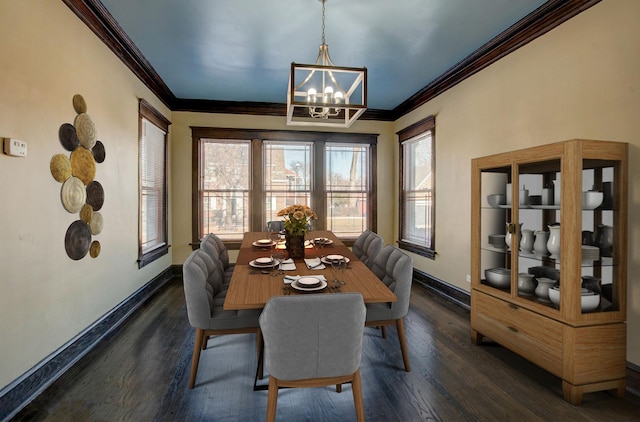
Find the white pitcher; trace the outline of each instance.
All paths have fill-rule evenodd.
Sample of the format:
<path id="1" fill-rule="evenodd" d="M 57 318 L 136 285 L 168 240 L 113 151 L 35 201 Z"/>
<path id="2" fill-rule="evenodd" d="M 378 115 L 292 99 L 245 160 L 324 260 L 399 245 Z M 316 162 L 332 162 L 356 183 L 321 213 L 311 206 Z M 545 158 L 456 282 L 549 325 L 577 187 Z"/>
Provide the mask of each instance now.
<path id="1" fill-rule="evenodd" d="M 521 233 L 520 248 L 523 251 L 528 252 L 532 252 L 532 251 L 534 244 L 534 234 L 533 230 L 527 229 L 523 229 Z"/>
<path id="2" fill-rule="evenodd" d="M 558 259 L 560 258 L 560 224 L 556 225 L 552 225 L 548 226 L 550 235 L 547 243 L 547 249 L 551 254 L 551 258 Z"/>
<path id="3" fill-rule="evenodd" d="M 547 231 L 539 230 L 535 232 L 535 239 L 533 248 L 535 253 L 538 253 L 544 255 L 548 254 L 547 244 L 549 236 L 549 232 Z"/>

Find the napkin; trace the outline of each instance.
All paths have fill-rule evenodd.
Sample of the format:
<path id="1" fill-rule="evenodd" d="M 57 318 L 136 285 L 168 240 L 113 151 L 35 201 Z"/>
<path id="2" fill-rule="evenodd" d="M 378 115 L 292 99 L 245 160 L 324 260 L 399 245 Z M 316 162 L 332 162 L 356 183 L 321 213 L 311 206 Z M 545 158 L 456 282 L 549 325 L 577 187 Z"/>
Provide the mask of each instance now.
<path id="1" fill-rule="evenodd" d="M 296 267 L 294 262 L 292 259 L 289 259 L 282 261 L 279 268 L 284 271 L 296 270 Z"/>
<path id="2" fill-rule="evenodd" d="M 297 280 L 301 277 L 312 277 L 316 278 L 320 280 L 326 281 L 326 280 L 325 276 L 320 274 L 321 275 L 311 275 L 299 276 L 301 275 L 292 276 L 288 275 L 284 276 L 284 282 L 285 284 L 289 284 L 293 281 Z"/>
<path id="3" fill-rule="evenodd" d="M 320 259 L 321 258 L 314 258 L 310 259 L 304 259 L 306 265 L 308 269 L 318 269 L 318 270 L 327 268 L 325 266 Z"/>

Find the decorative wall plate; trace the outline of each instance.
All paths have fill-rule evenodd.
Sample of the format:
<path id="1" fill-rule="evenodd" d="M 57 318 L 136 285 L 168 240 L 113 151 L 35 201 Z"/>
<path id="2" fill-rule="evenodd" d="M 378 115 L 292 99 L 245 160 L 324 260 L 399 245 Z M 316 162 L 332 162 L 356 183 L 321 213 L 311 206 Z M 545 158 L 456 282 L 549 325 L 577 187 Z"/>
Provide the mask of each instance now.
<path id="1" fill-rule="evenodd" d="M 87 197 L 85 202 L 93 207 L 93 211 L 98 211 L 102 208 L 104 201 L 104 191 L 102 185 L 97 181 L 95 180 L 87 185 L 86 190 Z"/>
<path id="2" fill-rule="evenodd" d="M 95 144 L 92 149 L 92 151 L 94 158 L 97 163 L 101 163 L 105 160 L 106 156 L 106 153 L 104 145 L 100 140 L 97 140 Z"/>
<path id="3" fill-rule="evenodd" d="M 83 258 L 89 251 L 91 240 L 91 234 L 89 228 L 89 226 L 80 220 L 76 220 L 68 227 L 65 237 L 65 247 L 67 254 L 71 259 L 78 260 Z"/>
<path id="4" fill-rule="evenodd" d="M 86 190 L 82 181 L 76 177 L 70 176 L 63 184 L 61 190 L 61 198 L 64 208 L 71 213 L 76 213 L 80 211 L 85 203 L 86 199 Z"/>
<path id="5" fill-rule="evenodd" d="M 57 154 L 52 157 L 50 164 L 50 170 L 52 175 L 55 180 L 63 184 L 72 174 L 71 162 L 67 156 L 63 154 Z"/>
<path id="6" fill-rule="evenodd" d="M 92 258 L 96 258 L 100 253 L 101 249 L 101 245 L 99 241 L 93 241 L 90 246 L 90 250 L 89 253 Z"/>
<path id="7" fill-rule="evenodd" d="M 95 160 L 91 152 L 87 149 L 81 147 L 72 152 L 70 158 L 73 176 L 79 178 L 86 185 L 93 181 L 96 171 L 96 167 Z"/>
<path id="8" fill-rule="evenodd" d="M 59 127 L 59 139 L 61 144 L 66 150 L 71 152 L 75 150 L 80 144 L 77 136 L 75 127 L 69 123 L 65 123 Z"/>
<path id="9" fill-rule="evenodd" d="M 90 230 L 90 234 L 97 235 L 102 231 L 103 227 L 103 218 L 100 212 L 94 212 L 92 216 L 91 221 L 89 225 Z"/>
<path id="10" fill-rule="evenodd" d="M 86 113 L 87 111 L 87 106 L 85 101 L 82 95 L 78 94 L 75 94 L 72 101 L 74 110 L 79 114 L 82 113 Z"/>
<path id="11" fill-rule="evenodd" d="M 75 130 L 79 141 L 85 148 L 90 149 L 95 145 L 96 141 L 96 131 L 95 126 L 90 116 L 86 113 L 82 113 L 77 115 L 74 121 Z"/>

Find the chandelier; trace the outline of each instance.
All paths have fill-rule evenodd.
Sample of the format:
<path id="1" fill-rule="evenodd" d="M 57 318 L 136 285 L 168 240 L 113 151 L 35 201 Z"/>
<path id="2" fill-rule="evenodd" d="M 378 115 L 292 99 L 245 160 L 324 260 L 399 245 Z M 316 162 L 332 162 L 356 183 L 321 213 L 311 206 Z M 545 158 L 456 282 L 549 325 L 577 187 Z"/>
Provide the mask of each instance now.
<path id="1" fill-rule="evenodd" d="M 319 0 L 322 4 L 322 41 L 315 64 L 302 64 L 292 63 L 287 95 L 287 125 L 345 127 L 350 127 L 367 108 L 367 69 L 336 66 L 332 61 L 329 55 L 329 47 L 325 42 L 325 4 L 327 0 Z"/>

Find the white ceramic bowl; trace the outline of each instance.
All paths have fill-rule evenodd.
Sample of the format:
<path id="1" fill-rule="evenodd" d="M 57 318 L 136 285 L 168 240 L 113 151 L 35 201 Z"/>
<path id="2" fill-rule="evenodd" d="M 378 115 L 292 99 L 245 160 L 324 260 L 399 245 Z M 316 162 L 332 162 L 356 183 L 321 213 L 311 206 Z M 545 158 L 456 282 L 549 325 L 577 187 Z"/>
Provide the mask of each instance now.
<path id="1" fill-rule="evenodd" d="M 581 295 L 581 306 L 582 312 L 589 312 L 593 311 L 599 307 L 600 301 L 600 295 L 590 292 L 585 292 L 583 291 Z M 560 302 L 560 287 L 553 287 L 548 290 L 549 298 L 554 305 L 559 306 Z"/>
<path id="2" fill-rule="evenodd" d="M 582 294 L 581 299 L 581 304 L 582 312 L 589 312 L 593 311 L 599 307 L 600 303 L 600 295 L 595 293 L 591 294 Z"/>
<path id="3" fill-rule="evenodd" d="M 510 270 L 505 268 L 495 268 L 491 269 L 485 269 L 485 277 L 488 283 L 494 287 L 503 288 L 508 288 L 510 285 Z"/>
<path id="4" fill-rule="evenodd" d="M 504 194 L 492 194 L 487 196 L 487 200 L 490 206 L 494 208 L 499 208 L 499 205 L 503 205 L 506 204 L 506 195 Z"/>
<path id="5" fill-rule="evenodd" d="M 582 208 L 589 210 L 594 209 L 601 205 L 604 197 L 603 192 L 593 191 L 582 192 Z"/>

